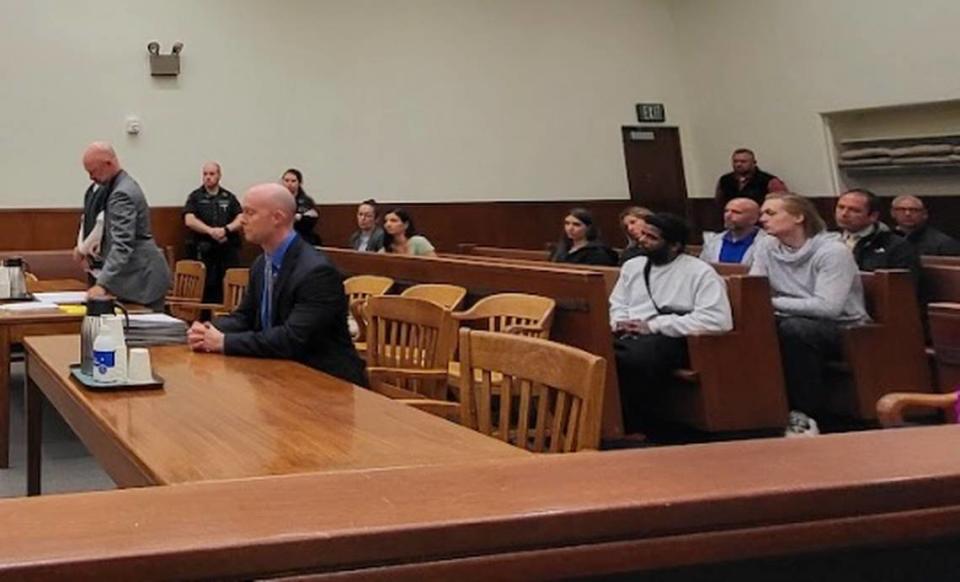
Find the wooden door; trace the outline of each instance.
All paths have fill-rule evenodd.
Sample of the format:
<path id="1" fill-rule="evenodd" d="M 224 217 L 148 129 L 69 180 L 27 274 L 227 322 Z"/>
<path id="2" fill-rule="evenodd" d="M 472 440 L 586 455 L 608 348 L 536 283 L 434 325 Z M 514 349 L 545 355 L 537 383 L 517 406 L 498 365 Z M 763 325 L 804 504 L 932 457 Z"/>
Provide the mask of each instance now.
<path id="1" fill-rule="evenodd" d="M 671 212 L 686 218 L 687 195 L 681 150 L 679 131 L 676 127 L 623 126 L 622 136 L 628 181 L 632 202 L 655 211 Z"/>

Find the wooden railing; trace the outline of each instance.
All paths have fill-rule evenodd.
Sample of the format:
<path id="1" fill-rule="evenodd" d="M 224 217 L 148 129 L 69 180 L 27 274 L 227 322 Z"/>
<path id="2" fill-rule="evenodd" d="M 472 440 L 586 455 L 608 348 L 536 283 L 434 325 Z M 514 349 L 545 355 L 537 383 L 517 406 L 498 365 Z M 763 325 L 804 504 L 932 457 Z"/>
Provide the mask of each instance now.
<path id="1" fill-rule="evenodd" d="M 698 446 L 570 455 L 526 460 L 297 475 L 0 501 L 0 578 L 95 580 L 244 579 L 308 574 L 312 579 L 471 580 L 550 579 L 662 571 L 683 567 L 706 573 L 724 563 L 738 562 L 745 580 L 775 559 L 790 568 L 804 562 L 827 578 L 833 565 L 822 557 L 856 549 L 889 556 L 907 548 L 934 546 L 940 559 L 955 560 L 955 542 L 960 536 L 960 469 L 956 462 L 960 431 L 950 426 L 823 436 L 815 439 L 770 439 Z M 936 560 L 898 563 L 914 579 L 925 579 Z"/>

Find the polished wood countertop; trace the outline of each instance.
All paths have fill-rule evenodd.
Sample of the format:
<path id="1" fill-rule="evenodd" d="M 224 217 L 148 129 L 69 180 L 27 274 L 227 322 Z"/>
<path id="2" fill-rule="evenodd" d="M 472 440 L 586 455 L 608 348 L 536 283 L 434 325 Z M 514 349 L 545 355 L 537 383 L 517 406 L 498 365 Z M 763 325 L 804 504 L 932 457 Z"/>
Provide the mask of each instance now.
<path id="1" fill-rule="evenodd" d="M 79 336 L 27 337 L 28 375 L 70 424 L 119 485 L 165 484 L 308 472 L 430 465 L 488 459 L 521 458 L 530 455 L 519 449 L 294 362 L 192 353 L 185 345 L 150 348 L 154 372 L 166 380 L 163 390 L 93 391 L 81 387 L 69 375 L 69 365 L 78 361 Z"/>

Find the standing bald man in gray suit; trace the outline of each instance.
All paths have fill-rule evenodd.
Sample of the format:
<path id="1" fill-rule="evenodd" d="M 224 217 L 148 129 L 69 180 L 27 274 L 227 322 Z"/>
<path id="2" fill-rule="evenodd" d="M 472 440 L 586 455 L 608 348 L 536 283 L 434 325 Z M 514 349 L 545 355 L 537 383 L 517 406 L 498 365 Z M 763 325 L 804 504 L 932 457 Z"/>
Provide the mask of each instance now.
<path id="1" fill-rule="evenodd" d="M 87 147 L 83 155 L 83 165 L 94 185 L 85 195 L 84 222 L 103 212 L 103 225 L 98 255 L 102 260 L 102 267 L 96 275 L 95 283 L 87 292 L 89 298 L 112 294 L 122 300 L 145 305 L 156 311 L 163 311 L 164 298 L 170 287 L 171 275 L 165 259 L 151 233 L 149 209 L 144 195 L 138 183 L 122 169 L 114 149 L 107 142 L 94 142 Z"/>

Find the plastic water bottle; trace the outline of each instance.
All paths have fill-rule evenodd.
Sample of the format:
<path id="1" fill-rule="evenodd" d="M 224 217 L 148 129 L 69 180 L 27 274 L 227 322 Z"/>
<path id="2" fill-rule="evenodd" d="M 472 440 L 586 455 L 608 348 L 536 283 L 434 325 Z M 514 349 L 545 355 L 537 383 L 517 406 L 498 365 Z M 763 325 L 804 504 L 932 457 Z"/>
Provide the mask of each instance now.
<path id="1" fill-rule="evenodd" d="M 96 381 L 106 384 L 118 383 L 120 370 L 118 363 L 118 342 L 106 318 L 110 316 L 101 316 L 101 326 L 93 345 L 93 376 Z"/>
<path id="2" fill-rule="evenodd" d="M 117 382 L 126 382 L 128 375 L 127 349 L 125 339 L 123 327 L 123 317 L 115 315 L 101 315 L 101 322 L 110 328 L 110 334 L 116 344 L 116 355 L 115 360 L 117 372 L 116 376 Z"/>
<path id="3" fill-rule="evenodd" d="M 0 299 L 9 299 L 11 296 L 11 288 L 9 270 L 4 266 L 0 265 Z"/>

